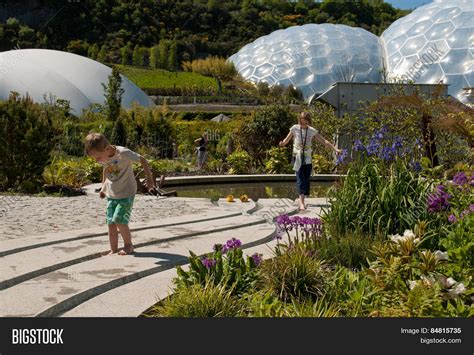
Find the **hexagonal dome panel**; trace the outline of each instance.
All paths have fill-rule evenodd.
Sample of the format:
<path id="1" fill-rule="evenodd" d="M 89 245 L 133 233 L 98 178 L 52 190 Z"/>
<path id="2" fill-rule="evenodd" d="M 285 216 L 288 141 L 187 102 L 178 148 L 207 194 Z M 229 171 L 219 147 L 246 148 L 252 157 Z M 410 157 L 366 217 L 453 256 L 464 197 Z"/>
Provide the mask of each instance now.
<path id="1" fill-rule="evenodd" d="M 316 94 L 322 93 L 337 81 L 376 82 L 381 81 L 381 71 L 383 67 L 382 49 L 378 37 L 363 29 L 343 25 L 325 24 L 308 24 L 301 26 L 295 26 L 282 30 L 277 30 L 266 36 L 262 36 L 251 43 L 245 46 L 228 59 L 234 63 L 237 70 L 243 77 L 256 83 L 262 81 L 271 84 L 280 84 L 286 86 L 290 83 L 301 90 L 305 99 L 309 99 Z"/>
<path id="2" fill-rule="evenodd" d="M 395 21 L 381 36 L 385 52 L 385 63 L 389 76 L 396 79 L 411 80 L 417 83 L 425 83 L 430 84 L 442 81 L 449 85 L 447 93 L 465 103 L 466 99 L 463 95 L 463 87 L 474 86 L 474 57 L 472 49 L 474 42 L 474 5 L 472 0 L 438 0 L 432 3 L 419 7 L 408 15 Z"/>

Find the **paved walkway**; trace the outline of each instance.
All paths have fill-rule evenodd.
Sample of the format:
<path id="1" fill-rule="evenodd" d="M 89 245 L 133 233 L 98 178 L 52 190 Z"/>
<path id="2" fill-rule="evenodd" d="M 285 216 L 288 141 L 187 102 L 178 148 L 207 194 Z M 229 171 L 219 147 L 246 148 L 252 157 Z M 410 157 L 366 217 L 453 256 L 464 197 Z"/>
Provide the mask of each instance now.
<path id="1" fill-rule="evenodd" d="M 147 212 L 147 216 L 132 221 L 131 226 L 135 250 L 134 255 L 101 257 L 100 252 L 108 249 L 108 240 L 105 226 L 90 221 L 75 224 L 76 228 L 37 228 L 12 237 L 4 225 L 0 225 L 1 246 L 0 257 L 0 316 L 64 316 L 69 317 L 98 316 L 136 317 L 158 300 L 168 295 L 172 286 L 172 279 L 176 276 L 175 265 L 187 265 L 189 250 L 201 255 L 211 251 L 213 244 L 222 243 L 233 237 L 240 239 L 247 254 L 262 253 L 266 257 L 272 257 L 275 230 L 274 217 L 284 213 L 293 214 L 297 212 L 295 203 L 287 199 L 262 199 L 257 202 L 226 202 L 224 198 L 212 203 L 209 199 L 189 198 L 157 198 L 142 196 L 147 202 L 148 209 L 165 211 L 164 205 L 172 208 L 159 216 L 156 211 Z M 319 214 L 321 205 L 326 203 L 325 199 L 309 199 L 309 208 L 303 215 L 312 216 Z M 54 205 L 54 201 L 43 200 L 48 203 L 55 223 L 61 226 L 65 212 Z M 13 205 L 8 212 L 13 214 L 23 207 Z M 75 209 L 76 216 L 81 216 L 83 210 Z"/>

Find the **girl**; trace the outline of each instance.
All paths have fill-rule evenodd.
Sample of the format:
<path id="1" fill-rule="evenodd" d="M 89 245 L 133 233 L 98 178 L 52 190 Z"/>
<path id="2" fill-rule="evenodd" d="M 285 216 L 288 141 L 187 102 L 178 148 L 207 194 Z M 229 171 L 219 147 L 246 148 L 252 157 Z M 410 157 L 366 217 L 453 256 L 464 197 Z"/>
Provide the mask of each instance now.
<path id="1" fill-rule="evenodd" d="M 310 112 L 302 112 L 298 118 L 298 124 L 291 127 L 289 133 L 285 139 L 279 143 L 280 147 L 287 145 L 292 138 L 294 139 L 293 148 L 293 170 L 296 171 L 297 183 L 297 187 L 299 195 L 299 207 L 301 211 L 305 210 L 304 196 L 310 194 L 310 178 L 312 170 L 312 138 L 314 137 L 320 142 L 326 146 L 334 150 L 337 154 L 341 153 L 341 150 L 337 148 L 327 140 L 319 134 L 315 128 L 310 126 L 312 122 Z"/>

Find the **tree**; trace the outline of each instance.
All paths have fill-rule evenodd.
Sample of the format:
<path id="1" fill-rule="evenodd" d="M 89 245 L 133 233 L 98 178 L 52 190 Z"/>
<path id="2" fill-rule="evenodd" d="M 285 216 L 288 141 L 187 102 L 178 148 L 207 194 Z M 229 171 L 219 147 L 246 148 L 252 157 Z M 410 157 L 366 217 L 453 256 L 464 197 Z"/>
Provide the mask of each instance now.
<path id="1" fill-rule="evenodd" d="M 168 68 L 171 72 L 172 71 L 176 70 L 178 67 L 178 59 L 177 44 L 175 40 L 172 40 L 169 47 L 168 67 Z"/>
<path id="2" fill-rule="evenodd" d="M 168 44 L 166 40 L 160 40 L 159 45 L 159 54 L 158 67 L 162 69 L 167 69 L 168 65 Z"/>
<path id="3" fill-rule="evenodd" d="M 121 63 L 122 65 L 126 65 L 131 64 L 132 51 L 130 47 L 131 46 L 127 44 L 127 45 L 121 48 L 120 51 Z"/>
<path id="4" fill-rule="evenodd" d="M 281 140 L 285 138 L 289 131 L 289 129 L 296 121 L 294 114 L 290 110 L 288 106 L 275 105 L 267 106 L 260 110 L 255 112 L 251 120 L 243 125 L 236 136 L 240 147 L 245 148 L 260 166 L 264 166 L 264 160 L 267 150 L 278 145 Z"/>
<path id="5" fill-rule="evenodd" d="M 132 61 L 133 65 L 138 66 L 140 66 L 140 61 L 141 63 L 140 56 L 140 48 L 138 44 L 134 47 L 132 58 Z"/>
<path id="6" fill-rule="evenodd" d="M 115 121 L 118 117 L 120 113 L 121 103 L 121 99 L 124 92 L 124 89 L 121 87 L 122 79 L 118 70 L 114 65 L 112 71 L 109 77 L 108 85 L 102 84 L 104 91 L 104 95 L 106 100 L 105 105 L 105 109 L 107 117 L 110 120 Z"/>
<path id="7" fill-rule="evenodd" d="M 126 131 L 124 123 L 122 117 L 119 117 L 114 124 L 111 136 L 111 143 L 117 145 L 121 146 L 125 146 L 126 144 Z"/>
<path id="8" fill-rule="evenodd" d="M 69 52 L 84 56 L 88 55 L 89 44 L 85 41 L 79 40 L 74 40 L 69 42 L 67 48 L 65 49 Z"/>
<path id="9" fill-rule="evenodd" d="M 107 46 L 103 45 L 100 50 L 97 56 L 96 60 L 100 62 L 105 63 L 107 60 L 107 54 L 106 47 Z"/>
<path id="10" fill-rule="evenodd" d="M 65 120 L 59 111 L 47 105 L 36 104 L 28 97 L 22 97 L 17 93 L 12 93 L 8 99 L 0 102 L 0 131 L 9 133 L 2 135 L 2 144 L 0 144 L 0 190 L 6 190 L 10 188 L 19 189 L 28 192 L 34 192 L 42 182 L 43 170 L 50 160 L 50 153 L 57 141 L 59 133 L 52 122 Z"/>
<path id="11" fill-rule="evenodd" d="M 88 52 L 87 54 L 89 58 L 96 60 L 98 55 L 99 51 L 99 48 L 97 44 L 96 43 L 89 47 Z"/>
<path id="12" fill-rule="evenodd" d="M 149 49 L 145 47 L 140 47 L 139 50 L 139 66 L 148 66 L 149 64 Z"/>
<path id="13" fill-rule="evenodd" d="M 150 53 L 149 60 L 151 69 L 155 69 L 154 70 L 159 68 L 159 47 L 155 45 L 156 46 L 151 47 L 150 49 Z"/>

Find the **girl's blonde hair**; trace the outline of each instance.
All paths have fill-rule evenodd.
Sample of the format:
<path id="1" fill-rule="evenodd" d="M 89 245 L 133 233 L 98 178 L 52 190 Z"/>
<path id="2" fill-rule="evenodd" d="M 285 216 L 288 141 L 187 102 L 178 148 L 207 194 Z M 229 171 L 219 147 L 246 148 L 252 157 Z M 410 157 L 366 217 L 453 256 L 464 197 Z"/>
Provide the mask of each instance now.
<path id="1" fill-rule="evenodd" d="M 305 111 L 303 113 L 302 111 L 298 117 L 298 124 L 301 124 L 301 120 L 304 119 L 308 122 L 310 126 L 312 124 L 312 120 L 311 115 L 309 112 Z"/>
<path id="2" fill-rule="evenodd" d="M 108 140 L 103 134 L 97 133 L 92 133 L 88 134 L 85 140 L 85 150 L 88 155 L 91 151 L 96 151 L 101 152 L 105 150 L 107 146 L 111 145 L 110 144 Z"/>

